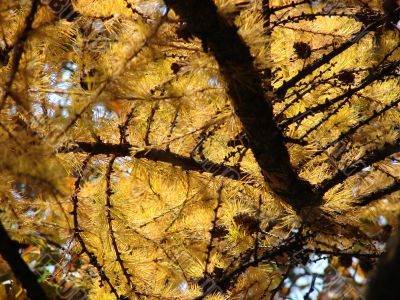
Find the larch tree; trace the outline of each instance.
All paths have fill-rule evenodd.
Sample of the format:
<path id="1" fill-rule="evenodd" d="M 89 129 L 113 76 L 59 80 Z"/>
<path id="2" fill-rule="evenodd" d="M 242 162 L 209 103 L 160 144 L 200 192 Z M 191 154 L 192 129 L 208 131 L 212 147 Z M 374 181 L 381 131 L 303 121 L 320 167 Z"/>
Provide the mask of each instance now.
<path id="1" fill-rule="evenodd" d="M 398 251 L 383 260 L 367 292 L 368 278 L 398 224 L 400 187 L 400 8 L 396 0 L 327 0 L 113 0 L 2 0 L 0 4 L 0 221 L 0 299 L 359 299 L 377 299 L 383 281 L 388 295 L 394 295 Z"/>

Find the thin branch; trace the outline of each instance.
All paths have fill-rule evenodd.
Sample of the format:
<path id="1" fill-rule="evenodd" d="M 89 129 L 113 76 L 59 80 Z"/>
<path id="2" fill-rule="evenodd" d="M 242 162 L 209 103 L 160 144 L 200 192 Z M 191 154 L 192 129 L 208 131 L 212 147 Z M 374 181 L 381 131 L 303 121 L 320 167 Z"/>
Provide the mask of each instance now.
<path id="1" fill-rule="evenodd" d="M 395 192 L 400 191 L 400 180 L 398 180 L 387 186 L 381 189 L 375 191 L 363 196 L 360 197 L 356 200 L 360 200 L 354 205 L 361 206 L 365 206 L 373 202 L 374 201 L 378 200 L 385 196 L 389 195 Z"/>
<path id="2" fill-rule="evenodd" d="M 284 284 L 285 280 L 289 277 L 291 270 L 292 270 L 294 265 L 293 264 L 289 264 L 287 267 L 286 271 L 282 274 L 282 278 L 281 278 L 280 282 L 277 287 L 272 290 L 271 289 L 271 293 L 270 300 L 273 300 L 278 291 L 281 289 Z"/>
<path id="3" fill-rule="evenodd" d="M 147 120 L 147 126 L 145 135 L 144 139 L 144 143 L 147 147 L 148 146 L 150 145 L 149 138 L 151 131 L 151 126 L 154 120 L 154 118 L 155 114 L 159 107 L 158 103 L 155 103 L 151 108 L 150 113 Z"/>
<path id="4" fill-rule="evenodd" d="M 277 96 L 283 99 L 283 96 L 286 94 L 287 90 L 295 86 L 297 82 L 301 81 L 303 79 L 307 76 L 311 74 L 317 69 L 322 66 L 328 63 L 335 57 L 342 53 L 356 43 L 362 38 L 366 35 L 372 30 L 376 29 L 377 27 L 385 22 L 386 17 L 381 17 L 369 25 L 365 28 L 360 29 L 360 31 L 355 34 L 353 38 L 349 40 L 344 42 L 339 46 L 333 50 L 329 53 L 324 55 L 319 59 L 315 61 L 308 65 L 296 75 L 287 81 L 282 84 L 276 91 Z"/>
<path id="5" fill-rule="evenodd" d="M 386 66 L 382 68 L 379 72 L 374 72 L 367 76 L 363 82 L 357 86 L 353 88 L 349 89 L 344 93 L 322 103 L 310 108 L 304 112 L 289 118 L 280 124 L 280 128 L 284 128 L 295 122 L 299 122 L 308 116 L 325 110 L 344 99 L 351 97 L 359 91 L 363 89 L 376 81 L 384 79 L 382 77 L 389 75 L 393 71 L 400 65 L 400 61 L 396 61 L 390 63 Z"/>
<path id="6" fill-rule="evenodd" d="M 74 229 L 74 238 L 76 238 L 79 243 L 81 248 L 81 252 L 85 254 L 89 257 L 90 264 L 92 264 L 97 270 L 101 280 L 106 282 L 110 288 L 111 293 L 115 295 L 117 299 L 121 299 L 117 291 L 114 286 L 111 282 L 110 278 L 107 276 L 103 270 L 103 266 L 99 262 L 96 256 L 93 252 L 88 249 L 81 235 L 82 229 L 80 229 L 78 217 L 78 209 L 79 205 L 78 194 L 80 191 L 80 185 L 83 178 L 83 173 L 87 166 L 92 156 L 93 155 L 88 155 L 83 162 L 81 169 L 81 172 L 76 179 L 75 184 L 74 191 L 71 200 L 73 205 L 73 209 L 71 213 L 73 217 Z"/>
<path id="7" fill-rule="evenodd" d="M 106 216 L 109 229 L 109 233 L 111 240 L 112 246 L 116 255 L 116 259 L 121 268 L 123 274 L 127 282 L 130 287 L 134 287 L 131 277 L 133 276 L 128 272 L 128 268 L 125 266 L 121 256 L 121 252 L 118 247 L 114 229 L 112 221 L 114 220 L 111 213 L 112 206 L 111 201 L 111 197 L 113 193 L 111 185 L 111 174 L 113 171 L 113 166 L 116 156 L 112 155 L 107 167 L 106 176 Z"/>
<path id="8" fill-rule="evenodd" d="M 398 98 L 398 99 L 386 105 L 381 109 L 373 112 L 373 114 L 365 119 L 354 125 L 346 131 L 341 133 L 336 139 L 328 143 L 319 150 L 315 152 L 309 157 L 307 161 L 303 162 L 300 167 L 306 162 L 311 159 L 320 154 L 324 152 L 329 148 L 335 145 L 339 142 L 353 134 L 360 128 L 368 124 L 374 119 L 378 117 L 383 115 L 385 112 L 394 107 L 400 104 L 400 98 Z"/>
<path id="9" fill-rule="evenodd" d="M 350 165 L 345 168 L 340 170 L 330 178 L 327 179 L 320 183 L 315 190 L 318 193 L 322 195 L 326 193 L 330 189 L 336 185 L 342 183 L 345 179 L 358 173 L 364 168 L 384 159 L 388 156 L 395 153 L 400 152 L 400 139 L 398 139 L 393 143 L 387 143 L 379 149 L 375 149 L 367 153 L 361 158 L 356 161 L 353 161 Z"/>
<path id="10" fill-rule="evenodd" d="M 215 234 L 217 226 L 217 222 L 219 218 L 218 215 L 219 210 L 222 204 L 222 191 L 223 187 L 222 186 L 218 189 L 217 193 L 218 193 L 217 203 L 214 209 L 213 214 L 214 212 L 214 217 L 212 221 L 211 228 L 209 232 L 210 234 L 210 239 L 207 246 L 205 264 L 202 279 L 203 281 L 209 273 L 207 269 L 211 262 L 211 258 L 212 244 L 215 238 Z"/>
<path id="11" fill-rule="evenodd" d="M 300 230 L 297 234 L 289 238 L 285 241 L 280 244 L 277 248 L 273 249 L 269 249 L 262 254 L 262 255 L 255 259 L 249 260 L 243 263 L 239 264 L 239 266 L 229 273 L 224 275 L 220 280 L 215 283 L 219 286 L 224 289 L 229 285 L 231 281 L 236 279 L 240 275 L 246 271 L 249 267 L 256 266 L 261 262 L 274 258 L 285 253 L 293 253 L 302 250 L 304 245 L 305 236 L 302 235 Z"/>
<path id="12" fill-rule="evenodd" d="M 25 20 L 25 27 L 18 39 L 13 48 L 14 52 L 12 62 L 11 70 L 7 80 L 6 80 L 4 89 L 5 91 L 0 101 L 0 111 L 2 110 L 6 102 L 7 97 L 9 96 L 10 90 L 18 70 L 24 49 L 24 45 L 28 37 L 29 33 L 32 29 L 32 25 L 39 7 L 40 1 L 38 0 L 34 0 L 32 3 L 31 9 Z M 18 103 L 16 104 L 22 105 L 22 103 Z"/>

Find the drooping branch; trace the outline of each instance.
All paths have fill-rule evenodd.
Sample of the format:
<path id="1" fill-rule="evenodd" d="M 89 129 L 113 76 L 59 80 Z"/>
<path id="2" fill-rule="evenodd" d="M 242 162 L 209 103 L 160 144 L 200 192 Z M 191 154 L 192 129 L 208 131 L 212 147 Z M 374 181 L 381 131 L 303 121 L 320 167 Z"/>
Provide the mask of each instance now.
<path id="1" fill-rule="evenodd" d="M 250 143 L 250 147 L 260 167 L 265 180 L 272 190 L 284 201 L 297 210 L 301 209 L 304 205 L 313 203 L 315 199 L 309 183 L 300 179 L 292 168 L 288 152 L 284 144 L 284 138 L 274 121 L 271 104 L 272 100 L 265 97 L 260 75 L 253 65 L 253 58 L 248 47 L 239 35 L 235 26 L 225 21 L 218 13 L 215 4 L 210 0 L 168 0 L 164 2 L 178 14 L 187 25 L 187 29 L 201 40 L 206 49 L 210 49 L 218 63 L 227 85 L 230 98 L 236 114 L 240 119 Z"/>
<path id="2" fill-rule="evenodd" d="M 39 284 L 35 275 L 29 268 L 25 262 L 21 257 L 19 253 L 19 243 L 11 239 L 8 234 L 2 223 L 0 221 L 0 254 L 3 258 L 9 265 L 15 276 L 21 283 L 24 288 L 25 288 L 30 299 L 35 300 L 44 300 L 49 299 L 42 288 Z"/>
<path id="3" fill-rule="evenodd" d="M 106 215 L 108 226 L 108 230 L 111 241 L 112 247 L 115 253 L 116 259 L 121 269 L 127 283 L 131 287 L 135 290 L 134 285 L 132 280 L 132 276 L 129 272 L 123 260 L 121 251 L 118 246 L 114 228 L 113 224 L 112 207 L 111 198 L 113 194 L 111 183 L 111 174 L 113 171 L 113 165 L 117 156 L 113 155 L 108 163 L 106 174 Z"/>
<path id="4" fill-rule="evenodd" d="M 81 234 L 82 230 L 79 225 L 78 214 L 79 202 L 78 195 L 80 191 L 81 187 L 81 182 L 83 179 L 83 175 L 79 174 L 75 181 L 74 187 L 74 191 L 71 197 L 73 208 L 71 213 L 73 217 L 74 233 L 74 237 L 78 242 L 81 248 L 81 253 L 86 254 L 89 258 L 90 263 L 97 269 L 100 279 L 108 284 L 111 293 L 115 295 L 117 299 L 121 299 L 118 292 L 112 283 L 109 277 L 104 273 L 104 267 L 100 263 L 96 255 L 90 250 L 88 248 Z M 82 172 L 85 170 L 89 162 L 93 155 L 88 155 L 82 164 L 81 171 Z"/>

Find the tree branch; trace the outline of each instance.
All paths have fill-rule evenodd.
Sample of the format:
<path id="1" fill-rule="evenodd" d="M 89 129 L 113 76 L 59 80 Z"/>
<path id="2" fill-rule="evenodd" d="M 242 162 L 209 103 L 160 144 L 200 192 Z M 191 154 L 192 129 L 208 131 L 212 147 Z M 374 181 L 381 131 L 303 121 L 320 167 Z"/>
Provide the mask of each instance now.
<path id="1" fill-rule="evenodd" d="M 374 201 L 378 200 L 387 195 L 389 195 L 395 192 L 400 190 L 400 181 L 396 181 L 391 184 L 383 188 L 367 194 L 358 198 L 359 202 L 355 204 L 358 206 L 365 206 L 373 202 Z"/>
<path id="2" fill-rule="evenodd" d="M 4 88 L 5 92 L 0 99 L 0 111 L 3 109 L 6 102 L 7 97 L 11 94 L 11 88 L 13 84 L 15 78 L 18 71 L 23 52 L 24 52 L 24 46 L 27 39 L 28 39 L 29 33 L 32 29 L 32 25 L 39 7 L 40 0 L 33 0 L 30 11 L 25 20 L 25 27 L 19 36 L 13 48 L 9 48 L 9 50 L 13 49 L 14 51 L 13 56 L 12 63 L 8 77 L 5 81 Z M 24 103 L 21 103 L 14 98 L 18 105 L 24 105 Z"/>
<path id="3" fill-rule="evenodd" d="M 399 225 L 396 233 L 389 242 L 387 246 L 386 253 L 382 258 L 378 267 L 376 271 L 372 275 L 370 279 L 366 295 L 366 300 L 375 300 L 398 299 L 400 291 L 399 285 L 400 279 L 400 271 L 399 267 L 400 263 L 400 227 Z"/>
<path id="4" fill-rule="evenodd" d="M 131 151 L 132 145 L 125 143 L 118 144 L 102 143 L 78 142 L 76 146 L 66 147 L 62 147 L 56 152 L 60 153 L 75 152 L 89 153 L 93 155 L 114 155 L 118 157 L 129 156 L 139 159 L 148 159 L 157 162 L 163 162 L 171 164 L 187 171 L 195 171 L 203 173 L 210 173 L 216 176 L 221 176 L 235 180 L 239 180 L 249 175 L 248 174 L 233 166 L 226 166 L 206 160 L 197 163 L 194 159 L 170 152 L 166 150 L 158 149 L 149 149 L 141 150 L 135 153 Z"/>
<path id="5" fill-rule="evenodd" d="M 338 47 L 333 50 L 329 53 L 324 55 L 319 59 L 306 66 L 305 68 L 286 82 L 276 90 L 276 94 L 281 98 L 286 94 L 287 90 L 295 86 L 296 83 L 300 81 L 307 76 L 311 74 L 320 67 L 330 62 L 333 58 L 337 56 L 349 48 L 356 43 L 367 34 L 371 31 L 376 29 L 380 25 L 384 23 L 386 19 L 386 15 L 376 20 L 365 28 L 360 29 L 354 36 L 352 39 L 344 42 Z"/>
<path id="6" fill-rule="evenodd" d="M 390 75 L 391 72 L 395 70 L 400 65 L 400 61 L 394 61 L 385 66 L 379 71 L 375 71 L 368 75 L 362 83 L 355 87 L 347 90 L 345 93 L 341 94 L 333 99 L 327 100 L 323 103 L 319 104 L 308 109 L 304 112 L 286 119 L 285 121 L 280 124 L 280 128 L 285 128 L 295 122 L 299 122 L 305 118 L 318 112 L 322 112 L 328 109 L 337 103 L 344 99 L 350 98 L 359 91 L 362 90 L 376 81 L 381 80 L 386 76 Z"/>
<path id="7" fill-rule="evenodd" d="M 9 265 L 13 272 L 15 276 L 21 283 L 24 288 L 27 292 L 28 297 L 32 300 L 44 300 L 49 299 L 42 288 L 39 284 L 35 275 L 29 268 L 25 262 L 21 257 L 19 253 L 19 243 L 11 239 L 8 234 L 2 223 L 0 221 L 0 254 Z"/>
<path id="8" fill-rule="evenodd" d="M 385 112 L 394 107 L 400 104 L 400 98 L 398 98 L 398 99 L 384 106 L 383 108 L 379 110 L 375 110 L 372 115 L 363 120 L 358 123 L 355 124 L 346 131 L 342 132 L 336 139 L 328 143 L 320 149 L 312 154 L 308 159 L 307 161 L 322 153 L 323 153 L 329 148 L 335 145 L 339 142 L 355 133 L 358 129 L 366 125 L 371 121 L 376 118 L 382 116 Z"/>
<path id="9" fill-rule="evenodd" d="M 400 152 L 400 139 L 397 139 L 393 144 L 386 143 L 382 148 L 373 150 L 364 155 L 360 160 L 354 161 L 347 167 L 338 171 L 336 174 L 320 183 L 316 189 L 317 193 L 322 195 L 330 189 L 336 185 L 342 183 L 345 179 L 358 173 L 364 168 L 384 159 L 388 156 L 395 153 Z"/>
<path id="10" fill-rule="evenodd" d="M 89 258 L 90 263 L 97 269 L 102 284 L 103 281 L 107 283 L 110 289 L 110 292 L 116 296 L 116 299 L 121 299 L 119 294 L 108 276 L 104 271 L 104 267 L 100 263 L 95 253 L 89 250 L 81 234 L 82 230 L 79 225 L 78 213 L 79 203 L 78 195 L 80 191 L 81 187 L 80 186 L 83 179 L 83 175 L 79 174 L 75 181 L 74 187 L 74 191 L 71 197 L 71 200 L 73 205 L 73 209 L 71 213 L 73 217 L 74 231 L 74 237 L 80 245 L 81 249 L 81 254 L 86 254 Z M 88 155 L 82 163 L 81 172 L 85 170 L 88 164 L 92 157 L 92 155 Z"/>
<path id="11" fill-rule="evenodd" d="M 260 75 L 253 65 L 253 58 L 248 47 L 238 34 L 235 25 L 229 24 L 218 14 L 215 4 L 210 0 L 165 0 L 166 5 L 177 13 L 186 24 L 189 31 L 201 40 L 205 49 L 210 49 L 218 63 L 227 85 L 227 89 L 236 114 L 239 118 L 250 141 L 250 147 L 260 167 L 265 180 L 272 190 L 284 201 L 296 210 L 300 210 L 305 205 L 315 203 L 315 198 L 309 183 L 300 179 L 294 171 L 291 164 L 288 152 L 284 144 L 284 137 L 274 121 L 271 104 L 273 100 L 264 98 L 264 92 Z"/>

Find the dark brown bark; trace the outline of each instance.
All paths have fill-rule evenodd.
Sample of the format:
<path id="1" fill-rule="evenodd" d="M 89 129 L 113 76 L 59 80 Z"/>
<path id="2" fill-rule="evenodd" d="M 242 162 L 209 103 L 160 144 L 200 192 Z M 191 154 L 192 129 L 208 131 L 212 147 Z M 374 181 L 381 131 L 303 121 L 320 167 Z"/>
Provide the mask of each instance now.
<path id="1" fill-rule="evenodd" d="M 391 184 L 387 186 L 375 191 L 368 194 L 364 195 L 357 199 L 359 201 L 355 204 L 358 206 L 365 206 L 375 201 L 380 199 L 385 196 L 389 195 L 400 190 L 400 181 L 396 181 Z"/>
<path id="2" fill-rule="evenodd" d="M 187 25 L 188 30 L 202 41 L 204 48 L 211 50 L 218 63 L 227 85 L 229 94 L 236 114 L 241 120 L 245 132 L 249 139 L 252 151 L 260 167 L 267 184 L 279 197 L 295 209 L 299 210 L 306 205 L 315 204 L 315 197 L 309 183 L 300 179 L 294 171 L 291 164 L 288 152 L 284 144 L 284 138 L 274 121 L 271 104 L 272 99 L 268 99 L 264 94 L 260 75 L 253 65 L 253 58 L 248 47 L 238 34 L 235 26 L 226 22 L 223 18 L 219 16 L 215 4 L 210 0 L 166 0 L 165 3 L 178 14 Z"/>
<path id="3" fill-rule="evenodd" d="M 400 231 L 398 227 L 396 235 L 392 237 L 387 246 L 386 254 L 382 258 L 380 262 L 376 271 L 372 274 L 369 282 L 367 291 L 366 300 L 392 300 L 399 299 L 400 291 Z"/>
<path id="4" fill-rule="evenodd" d="M 137 151 L 136 153 L 131 152 L 132 145 L 125 143 L 118 144 L 102 143 L 78 142 L 76 146 L 68 147 L 63 147 L 57 150 L 59 153 L 74 152 L 79 152 L 88 153 L 94 155 L 113 155 L 121 157 L 128 156 L 139 159 L 146 159 L 157 162 L 164 162 L 179 167 L 183 170 L 210 173 L 216 176 L 221 176 L 235 180 L 240 180 L 247 176 L 248 174 L 233 166 L 225 166 L 208 160 L 196 161 L 190 157 L 188 157 L 173 153 L 169 151 L 160 149 L 149 149 Z"/>
<path id="5" fill-rule="evenodd" d="M 28 297 L 32 300 L 44 300 L 49 299 L 42 288 L 39 284 L 35 275 L 29 268 L 25 262 L 21 257 L 19 253 L 19 243 L 11 239 L 8 234 L 6 230 L 0 221 L 0 253 L 3 258 L 9 265 L 15 276 L 20 282 L 27 293 Z"/>

